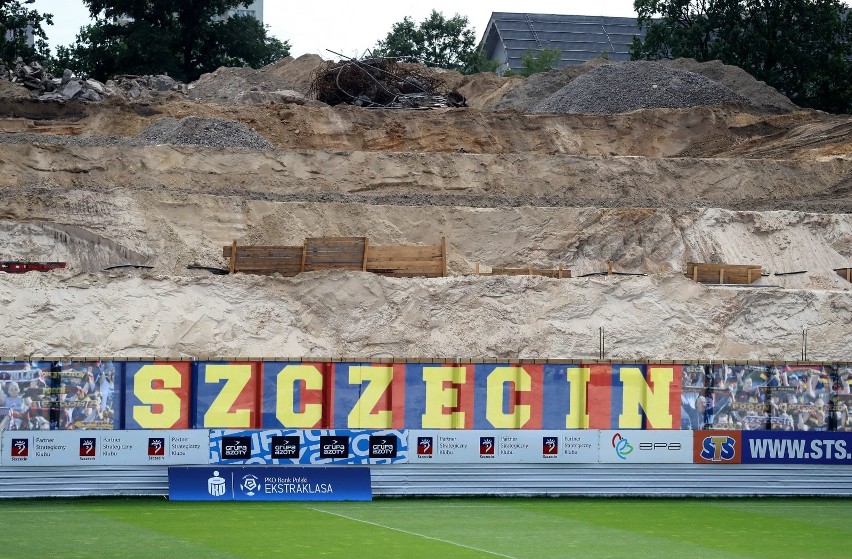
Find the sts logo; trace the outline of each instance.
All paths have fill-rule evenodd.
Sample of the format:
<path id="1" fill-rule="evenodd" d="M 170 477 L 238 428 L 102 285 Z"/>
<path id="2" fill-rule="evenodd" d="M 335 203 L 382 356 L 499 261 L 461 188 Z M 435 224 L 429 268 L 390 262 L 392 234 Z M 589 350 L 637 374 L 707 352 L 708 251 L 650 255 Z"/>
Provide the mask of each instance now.
<path id="1" fill-rule="evenodd" d="M 495 454 L 495 437 L 489 436 L 485 437 L 480 437 L 480 442 L 479 446 L 480 450 L 480 457 L 485 458 L 494 458 Z"/>
<path id="2" fill-rule="evenodd" d="M 433 454 L 434 446 L 433 437 L 422 436 L 417 438 L 417 453 L 418 457 L 425 458 L 432 458 Z"/>
<path id="3" fill-rule="evenodd" d="M 739 433 L 733 434 L 708 431 L 705 431 L 700 434 L 696 433 L 695 456 L 695 462 L 704 463 L 739 463 L 741 459 L 737 449 L 740 446 L 738 438 Z"/>

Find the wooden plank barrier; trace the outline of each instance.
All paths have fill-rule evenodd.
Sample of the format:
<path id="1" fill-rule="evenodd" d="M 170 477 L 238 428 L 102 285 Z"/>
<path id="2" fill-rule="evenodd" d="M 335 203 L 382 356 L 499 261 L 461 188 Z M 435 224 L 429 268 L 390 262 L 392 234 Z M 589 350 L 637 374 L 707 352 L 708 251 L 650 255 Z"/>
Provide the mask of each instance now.
<path id="1" fill-rule="evenodd" d="M 442 239 L 441 244 L 424 246 L 406 245 L 372 246 L 366 237 L 322 237 L 318 238 L 307 238 L 303 246 L 238 246 L 235 240 L 231 246 L 223 246 L 223 256 L 230 259 L 229 269 L 231 273 L 242 272 L 263 274 L 277 272 L 290 277 L 301 272 L 334 269 L 369 272 L 398 277 L 446 277 L 446 238 Z"/>
<path id="2" fill-rule="evenodd" d="M 695 263 L 689 262 L 687 266 L 686 276 L 699 283 L 712 284 L 751 284 L 758 280 L 762 275 L 762 267 L 759 265 L 739 265 L 725 264 Z"/>
<path id="3" fill-rule="evenodd" d="M 839 275 L 847 281 L 852 283 L 852 268 L 838 268 L 840 269 L 835 269 L 835 270 L 838 274 Z"/>
<path id="4" fill-rule="evenodd" d="M 490 273 L 484 273 L 480 271 L 479 264 L 477 264 L 476 271 L 477 275 L 508 275 L 512 276 L 533 275 L 559 279 L 567 279 L 572 277 L 570 269 L 564 269 L 561 264 L 558 269 L 546 269 L 534 268 L 530 266 L 526 268 L 498 268 L 492 267 Z"/>
<path id="5" fill-rule="evenodd" d="M 445 276 L 445 246 L 443 242 L 441 245 L 417 246 L 370 246 L 367 253 L 366 270 L 370 272 L 400 277 L 440 277 Z"/>
<path id="6" fill-rule="evenodd" d="M 306 238 L 305 243 L 305 263 L 302 271 L 313 271 L 335 269 L 358 271 L 364 271 L 364 257 L 367 246 L 367 237 L 322 237 L 320 238 Z"/>
<path id="7" fill-rule="evenodd" d="M 240 246 L 234 241 L 232 245 L 223 247 L 223 256 L 229 259 L 229 269 L 231 273 L 237 272 L 256 273 L 279 273 L 286 276 L 292 276 L 298 274 L 302 268 L 304 246 Z"/>

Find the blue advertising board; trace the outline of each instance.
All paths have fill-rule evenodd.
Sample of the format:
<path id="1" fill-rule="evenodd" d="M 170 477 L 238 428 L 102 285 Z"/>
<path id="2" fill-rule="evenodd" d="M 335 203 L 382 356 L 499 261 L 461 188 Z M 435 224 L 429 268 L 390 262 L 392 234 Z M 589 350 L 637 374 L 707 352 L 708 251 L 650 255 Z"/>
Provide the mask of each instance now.
<path id="1" fill-rule="evenodd" d="M 802 431 L 743 431 L 742 435 L 743 441 L 743 452 L 742 463 L 801 464 L 833 464 L 852 465 L 852 432 Z"/>
<path id="2" fill-rule="evenodd" d="M 388 464 L 407 461 L 409 452 L 407 431 L 387 430 L 310 430 L 288 429 L 240 430 L 211 429 L 210 434 L 210 463 L 234 465 L 338 464 Z"/>
<path id="3" fill-rule="evenodd" d="M 177 501 L 372 501 L 370 471 L 368 467 L 356 466 L 218 466 L 169 467 L 169 499 Z"/>

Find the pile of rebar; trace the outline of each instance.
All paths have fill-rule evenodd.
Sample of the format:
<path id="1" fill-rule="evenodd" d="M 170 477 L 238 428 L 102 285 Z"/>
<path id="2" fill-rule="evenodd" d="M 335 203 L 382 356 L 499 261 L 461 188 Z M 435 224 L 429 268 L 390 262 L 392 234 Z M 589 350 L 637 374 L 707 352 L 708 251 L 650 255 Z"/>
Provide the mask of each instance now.
<path id="1" fill-rule="evenodd" d="M 399 108 L 418 109 L 455 106 L 466 106 L 464 97 L 456 92 L 445 92 L 443 80 L 427 67 L 422 65 L 401 63 L 397 59 L 376 57 L 359 60 L 351 59 L 339 62 L 328 61 L 313 73 L 309 94 L 318 100 L 330 105 L 349 104 L 370 108 Z"/>

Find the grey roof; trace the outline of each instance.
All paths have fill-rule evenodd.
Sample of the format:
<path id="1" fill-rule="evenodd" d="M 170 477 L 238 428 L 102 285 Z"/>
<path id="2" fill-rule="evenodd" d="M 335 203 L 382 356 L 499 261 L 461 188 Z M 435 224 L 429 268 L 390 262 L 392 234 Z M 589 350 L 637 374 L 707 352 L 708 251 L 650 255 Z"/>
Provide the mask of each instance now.
<path id="1" fill-rule="evenodd" d="M 488 57 L 494 59 L 500 45 L 505 49 L 509 68 L 516 71 L 522 67 L 521 58 L 528 50 L 536 51 L 545 48 L 555 49 L 561 51 L 561 60 L 558 67 L 582 63 L 605 54 L 612 61 L 625 61 L 630 59 L 630 46 L 635 35 L 641 35 L 636 17 L 616 17 L 493 12 L 480 44 Z"/>

